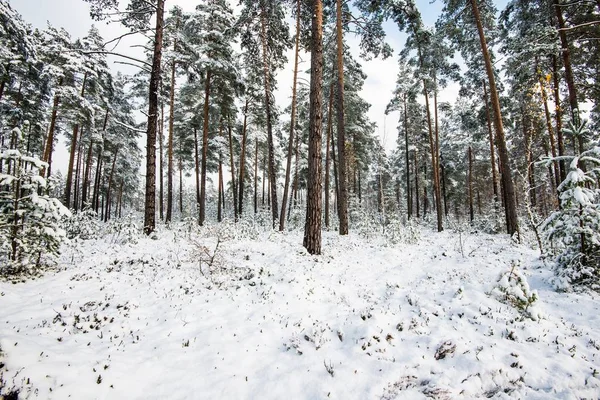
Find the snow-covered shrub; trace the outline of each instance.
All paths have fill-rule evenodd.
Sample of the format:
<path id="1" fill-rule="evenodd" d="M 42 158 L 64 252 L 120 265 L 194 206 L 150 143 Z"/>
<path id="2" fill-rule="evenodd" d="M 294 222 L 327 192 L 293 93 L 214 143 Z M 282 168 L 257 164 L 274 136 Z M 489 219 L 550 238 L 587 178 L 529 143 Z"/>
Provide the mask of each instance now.
<path id="1" fill-rule="evenodd" d="M 47 167 L 47 164 L 34 157 L 23 156 L 18 149 L 8 149 L 0 153 L 0 161 L 3 167 L 0 177 L 0 274 L 4 275 L 25 274 L 35 274 L 40 273 L 42 267 L 55 265 L 61 244 L 66 238 L 66 234 L 61 225 L 62 218 L 71 214 L 57 199 L 47 195 L 51 188 L 49 182 L 40 175 L 40 171 Z M 10 133 L 18 140 L 21 136 L 20 130 L 16 128 Z"/>
<path id="2" fill-rule="evenodd" d="M 129 215 L 121 219 L 113 220 L 109 221 L 108 231 L 112 236 L 112 243 L 127 244 L 127 243 L 136 244 L 139 239 L 141 234 L 141 230 L 134 221 L 133 223 L 134 218 L 130 215 Z"/>
<path id="3" fill-rule="evenodd" d="M 565 156 L 557 158 L 568 161 L 569 171 L 567 177 L 558 187 L 561 208 L 549 216 L 540 227 L 545 235 L 545 239 L 550 242 L 556 252 L 557 270 L 558 280 L 560 288 L 567 289 L 572 285 L 585 285 L 596 289 L 600 288 L 600 190 L 597 183 L 600 178 L 600 146 L 596 146 L 576 156 Z M 576 126 L 571 125 L 565 132 L 576 136 L 589 133 L 585 120 Z M 554 160 L 550 158 L 542 161 L 549 164 Z"/>
<path id="4" fill-rule="evenodd" d="M 420 239 L 420 231 L 417 224 L 410 220 L 404 223 L 398 218 L 392 218 L 385 228 L 384 236 L 388 243 L 392 245 L 399 244 L 416 244 Z"/>
<path id="5" fill-rule="evenodd" d="M 491 293 L 495 298 L 502 302 L 510 305 L 529 316 L 533 319 L 537 318 L 537 314 L 532 312 L 530 308 L 538 299 L 537 292 L 531 290 L 526 278 L 517 268 L 517 263 L 513 262 L 511 269 L 501 273 Z"/>
<path id="6" fill-rule="evenodd" d="M 84 240 L 92 239 L 97 237 L 100 230 L 100 222 L 97 214 L 94 210 L 88 209 L 72 215 L 65 220 L 65 228 L 67 236 L 70 239 L 78 238 Z"/>

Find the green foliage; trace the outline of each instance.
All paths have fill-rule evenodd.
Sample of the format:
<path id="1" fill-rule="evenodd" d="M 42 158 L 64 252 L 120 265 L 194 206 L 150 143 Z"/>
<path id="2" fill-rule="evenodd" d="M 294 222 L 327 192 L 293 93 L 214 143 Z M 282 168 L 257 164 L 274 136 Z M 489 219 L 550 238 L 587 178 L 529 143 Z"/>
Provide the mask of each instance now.
<path id="1" fill-rule="evenodd" d="M 66 234 L 61 225 L 62 218 L 71 214 L 57 199 L 44 194 L 51 190 L 51 183 L 40 177 L 39 172 L 46 164 L 33 157 L 23 156 L 19 150 L 4 150 L 0 155 L 0 162 L 7 173 L 0 173 L 0 275 L 30 274 L 35 275 L 40 273 L 44 267 L 54 266 L 62 243 L 66 238 Z M 15 138 L 21 136 L 20 130 L 16 127 L 12 132 Z"/>
<path id="2" fill-rule="evenodd" d="M 501 273 L 492 291 L 492 295 L 502 302 L 510 305 L 529 317 L 533 319 L 537 319 L 537 315 L 529 308 L 538 301 L 538 297 L 537 292 L 531 290 L 526 278 L 517 268 L 518 263 L 513 262 L 511 269 Z"/>
<path id="3" fill-rule="evenodd" d="M 553 246 L 556 256 L 558 278 L 556 282 L 558 289 L 568 290 L 571 285 L 584 285 L 596 289 L 600 289 L 600 190 L 597 185 L 600 177 L 600 146 L 596 146 L 578 155 L 558 157 L 569 162 L 569 171 L 567 177 L 558 187 L 561 204 L 561 208 L 549 216 L 540 227 L 545 234 L 545 239 Z M 574 136 L 580 135 L 584 136 L 590 133 L 586 127 L 587 123 L 584 119 L 581 123 L 570 126 L 565 132 Z M 555 159 L 547 158 L 543 163 L 550 163 Z"/>

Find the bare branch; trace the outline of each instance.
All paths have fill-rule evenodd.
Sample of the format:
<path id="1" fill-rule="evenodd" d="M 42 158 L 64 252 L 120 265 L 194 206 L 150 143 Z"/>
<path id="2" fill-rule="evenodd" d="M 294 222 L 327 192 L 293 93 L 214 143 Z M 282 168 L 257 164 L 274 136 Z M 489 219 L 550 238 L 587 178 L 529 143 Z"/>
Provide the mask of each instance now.
<path id="1" fill-rule="evenodd" d="M 595 25 L 600 24 L 600 21 L 596 20 L 598 21 L 592 21 L 585 23 L 569 27 L 561 28 L 557 30 L 559 31 L 568 31 L 580 28 L 580 27 L 591 26 Z"/>
<path id="2" fill-rule="evenodd" d="M 91 54 L 103 54 L 116 56 L 125 58 L 143 64 L 148 67 L 152 68 L 152 65 L 147 62 L 132 57 L 117 53 L 106 51 L 101 50 L 97 51 L 85 51 L 81 53 L 86 55 Z"/>

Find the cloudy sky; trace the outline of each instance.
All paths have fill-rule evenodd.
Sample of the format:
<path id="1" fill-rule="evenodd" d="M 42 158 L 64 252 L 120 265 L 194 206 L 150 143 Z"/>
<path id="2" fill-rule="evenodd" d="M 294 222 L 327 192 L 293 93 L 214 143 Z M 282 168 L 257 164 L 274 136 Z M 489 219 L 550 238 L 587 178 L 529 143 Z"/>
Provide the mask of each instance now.
<path id="1" fill-rule="evenodd" d="M 384 115 L 385 108 L 391 97 L 398 69 L 397 64 L 397 54 L 403 46 L 406 36 L 399 33 L 395 24 L 388 22 L 385 27 L 389 43 L 394 50 L 395 56 L 384 60 L 362 61 L 363 69 L 368 76 L 361 96 L 372 105 L 368 116 L 378 124 L 377 132 L 388 152 L 395 146 L 398 113 Z M 38 28 L 45 28 L 48 23 L 58 27 L 63 27 L 75 38 L 85 36 L 91 25 L 95 24 L 107 41 L 125 32 L 124 28 L 118 25 L 92 21 L 89 15 L 89 5 L 82 0 L 9 0 L 10 4 L 22 15 L 27 22 Z M 289 65 L 280 73 L 277 79 L 279 86 L 276 96 L 277 103 L 282 109 L 291 102 L 292 68 L 293 53 L 291 49 L 288 55 Z M 416 0 L 423 14 L 424 22 L 432 26 L 441 8 L 441 1 L 430 3 L 429 0 Z M 192 11 L 199 0 L 166 0 L 167 9 L 178 4 L 186 11 Z M 135 53 L 135 49 L 130 48 L 131 44 L 139 43 L 140 39 L 123 40 L 116 50 L 128 54 Z M 66 151 L 63 144 L 59 144 L 55 158 L 60 169 L 66 167 Z M 456 96 L 458 86 L 452 85 L 440 96 L 440 100 L 450 100 Z M 358 39 L 350 34 L 346 38 L 358 59 Z M 111 63 L 113 69 L 131 73 L 133 68 Z M 308 66 L 309 57 L 304 55 L 305 65 Z"/>

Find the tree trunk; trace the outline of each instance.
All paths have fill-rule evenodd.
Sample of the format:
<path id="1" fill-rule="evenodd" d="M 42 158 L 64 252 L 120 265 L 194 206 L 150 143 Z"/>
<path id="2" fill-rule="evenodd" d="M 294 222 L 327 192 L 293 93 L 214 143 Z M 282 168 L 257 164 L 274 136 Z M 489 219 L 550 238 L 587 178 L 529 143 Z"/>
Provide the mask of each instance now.
<path id="1" fill-rule="evenodd" d="M 546 83 L 542 75 L 536 60 L 536 70 L 540 87 L 545 116 L 546 127 L 550 144 L 552 157 L 555 158 L 557 157 L 556 143 L 554 133 L 552 128 L 552 124 L 550 112 L 548 102 L 548 98 L 545 87 Z M 557 160 L 553 161 L 553 167 L 554 179 L 556 183 L 557 187 L 559 182 L 560 177 L 560 168 Z"/>
<path id="2" fill-rule="evenodd" d="M 313 1 L 311 61 L 309 124 L 309 142 L 307 196 L 307 206 L 304 237 L 303 244 L 309 254 L 321 254 L 322 182 L 321 170 L 322 166 L 321 144 L 322 136 L 321 128 L 322 122 L 322 110 L 321 106 L 323 69 L 323 6 L 321 0 Z"/>
<path id="3" fill-rule="evenodd" d="M 43 167 L 40 171 L 40 175 L 48 177 L 51 175 L 52 157 L 54 141 L 54 134 L 56 127 L 56 123 L 59 103 L 60 101 L 60 96 L 56 95 L 54 97 L 50 125 L 46 141 L 43 157 L 43 161 L 47 162 L 48 165 L 47 172 Z M 63 81 L 61 77 L 57 86 L 61 86 Z"/>
<path id="4" fill-rule="evenodd" d="M 258 138 L 256 138 L 255 148 L 254 167 L 254 199 L 253 197 L 254 203 L 254 214 L 258 213 Z"/>
<path id="5" fill-rule="evenodd" d="M 469 211 L 470 221 L 472 225 L 474 218 L 473 195 L 473 158 L 472 149 L 470 145 L 468 148 L 468 191 Z"/>
<path id="6" fill-rule="evenodd" d="M 218 204 L 217 221 L 220 222 L 222 221 L 222 192 L 221 190 L 223 177 L 222 168 L 222 157 L 220 153 L 219 155 L 218 176 Z"/>
<path id="7" fill-rule="evenodd" d="M 247 137 L 247 124 L 248 102 L 248 96 L 246 99 L 244 110 L 244 118 L 242 130 L 242 139 L 240 157 L 239 177 L 238 182 L 238 189 L 239 193 L 238 202 L 239 211 L 238 212 L 241 217 L 243 210 L 244 184 L 245 162 L 246 153 Z"/>
<path id="8" fill-rule="evenodd" d="M 491 59 L 488 50 L 485 36 L 477 4 L 477 0 L 469 0 L 470 2 L 477 27 L 484 60 L 489 83 L 492 107 L 494 112 L 494 123 L 496 131 L 496 140 L 499 152 L 500 160 L 503 166 L 501 174 L 504 188 L 506 194 L 505 213 L 507 221 L 507 232 L 511 235 L 518 231 L 518 222 L 516 201 L 513 181 L 511 174 L 507 148 L 504 133 L 500 106 Z"/>
<path id="9" fill-rule="evenodd" d="M 181 143 L 180 145 L 179 166 L 179 204 L 180 218 L 183 218 L 184 213 L 183 204 L 183 163 L 181 157 Z"/>
<path id="10" fill-rule="evenodd" d="M 270 78 L 271 70 L 268 55 L 267 42 L 268 40 L 266 30 L 266 11 L 263 2 L 261 2 L 261 38 L 263 54 L 264 87 L 265 93 L 265 104 L 267 131 L 268 159 L 269 179 L 272 184 L 270 186 L 271 189 L 270 194 L 271 200 L 270 204 L 272 213 L 272 227 L 275 228 L 276 221 L 278 217 L 278 211 L 279 211 L 277 199 L 276 174 L 274 148 L 272 126 L 271 95 L 271 87 Z"/>
<path id="11" fill-rule="evenodd" d="M 330 148 L 330 138 L 332 138 L 333 118 L 332 119 L 333 103 L 334 86 L 332 83 L 330 86 L 330 92 L 327 119 L 328 117 L 327 127 L 326 146 L 325 177 L 325 186 L 324 190 L 325 194 L 325 226 L 328 230 L 330 226 L 330 217 L 329 213 L 330 205 L 330 152 L 331 151 L 335 151 L 332 147 L 330 151 Z"/>
<path id="12" fill-rule="evenodd" d="M 560 158 L 565 155 L 564 145 L 564 141 L 562 129 L 562 109 L 560 103 L 560 91 L 558 69 L 558 63 L 557 58 L 554 54 L 552 57 L 553 77 L 553 87 L 555 110 L 555 119 L 556 125 L 558 154 Z M 566 169 L 564 160 L 559 161 L 560 175 L 560 181 L 557 182 L 557 186 L 566 179 Z M 560 201 L 559 206 L 560 208 Z"/>
<path id="13" fill-rule="evenodd" d="M 203 130 L 203 144 L 202 149 L 201 172 L 201 188 L 200 195 L 199 218 L 199 225 L 203 226 L 205 219 L 206 189 L 207 161 L 209 118 L 209 109 L 210 87 L 211 72 L 210 69 L 206 71 L 205 84 L 205 97 L 203 113 L 204 113 Z"/>
<path id="14" fill-rule="evenodd" d="M 94 188 L 93 199 L 93 208 L 96 213 L 98 212 L 100 192 L 100 188 L 102 172 L 103 165 L 102 152 L 102 147 L 99 147 L 98 151 L 97 164 L 96 168 Z"/>
<path id="15" fill-rule="evenodd" d="M 172 219 L 173 207 L 173 183 L 174 167 L 173 152 L 174 130 L 174 116 L 175 86 L 176 82 L 175 81 L 176 63 L 174 58 L 171 63 L 171 79 L 170 92 L 169 123 L 168 127 L 169 131 L 167 150 L 167 205 L 165 223 L 170 223 Z M 176 40 L 174 45 L 176 47 Z"/>
<path id="16" fill-rule="evenodd" d="M 161 102 L 161 117 L 159 129 L 159 193 L 159 218 L 164 222 L 164 147 L 164 103 Z"/>
<path id="17" fill-rule="evenodd" d="M 405 156 L 406 178 L 406 185 L 407 207 L 407 216 L 410 221 L 412 214 L 412 199 L 410 187 L 410 176 L 409 153 L 409 141 L 408 118 L 408 112 L 407 108 L 406 93 L 403 97 L 404 107 L 404 122 L 405 144 Z"/>
<path id="18" fill-rule="evenodd" d="M 74 208 L 75 212 L 79 211 L 80 192 L 79 187 L 80 189 L 80 182 L 82 163 L 82 157 L 83 145 L 81 140 L 78 145 L 77 157 L 75 165 L 75 171 L 74 194 Z"/>
<path id="19" fill-rule="evenodd" d="M 498 193 L 498 184 L 496 168 L 496 157 L 495 153 L 493 133 L 492 128 L 492 122 L 490 114 L 488 99 L 487 91 L 487 87 L 484 80 L 482 83 L 483 85 L 484 97 L 486 112 L 486 118 L 488 133 L 490 148 L 490 155 L 492 176 L 492 180 L 494 200 L 494 206 L 496 207 L 499 200 Z"/>
<path id="20" fill-rule="evenodd" d="M 237 192 L 236 188 L 235 169 L 233 149 L 232 132 L 232 128 L 229 122 L 228 129 L 229 146 L 230 160 L 231 178 L 232 194 L 234 213 L 234 221 L 237 222 L 238 218 L 238 213 L 237 198 L 236 196 Z"/>
<path id="21" fill-rule="evenodd" d="M 434 157 L 435 163 L 432 167 L 434 170 L 434 189 L 437 220 L 437 226 L 438 232 L 443 231 L 443 215 L 440 182 L 440 157 L 439 134 L 438 106 L 437 99 L 437 79 L 435 74 L 434 77 L 434 110 L 435 132 L 435 142 Z"/>
<path id="22" fill-rule="evenodd" d="M 65 207 L 71 208 L 71 196 L 73 181 L 73 173 L 75 158 L 75 154 L 78 144 L 79 123 L 75 123 L 73 130 L 70 152 L 69 162 L 68 166 L 65 189 Z M 84 99 L 86 85 L 88 74 L 86 71 L 84 75 L 80 97 Z"/>
<path id="23" fill-rule="evenodd" d="M 347 170 L 347 164 L 345 148 L 344 95 L 344 74 L 343 51 L 342 11 L 341 0 L 336 0 L 336 29 L 337 51 L 337 92 L 338 96 L 337 103 L 337 120 L 338 160 L 339 164 L 338 179 L 338 196 L 337 201 L 338 205 L 339 231 L 340 235 L 347 235 L 349 230 L 348 209 Z"/>
<path id="24" fill-rule="evenodd" d="M 419 191 L 419 173 L 418 169 L 417 152 L 415 148 L 414 155 L 414 164 L 415 186 L 415 191 L 416 213 L 416 217 L 420 219 L 420 212 Z"/>
<path id="25" fill-rule="evenodd" d="M 447 218 L 448 216 L 447 193 L 446 190 L 446 177 L 444 165 L 443 161 L 443 157 L 440 155 L 441 162 L 440 163 L 441 182 L 443 198 L 444 210 L 445 217 Z"/>
<path id="26" fill-rule="evenodd" d="M 158 112 L 158 94 L 160 81 L 163 33 L 164 0 L 157 0 L 156 24 L 152 65 L 149 89 L 149 106 L 147 128 L 146 157 L 145 203 L 144 218 L 144 233 L 148 235 L 154 231 L 155 227 L 155 215 L 156 207 L 155 203 L 156 157 L 156 140 Z"/>
<path id="27" fill-rule="evenodd" d="M 107 200 L 106 205 L 106 210 L 104 214 L 104 222 L 107 222 L 109 218 L 110 214 L 110 212 L 109 207 L 111 203 L 110 198 L 111 200 L 111 194 L 112 184 L 115 168 L 118 152 L 118 147 L 115 151 L 111 168 L 110 174 L 108 179 L 108 183 L 106 197 Z"/>
<path id="28" fill-rule="evenodd" d="M 561 50 L 565 71 L 565 75 L 569 96 L 569 102 L 571 110 L 571 118 L 574 123 L 578 123 L 579 119 L 579 110 L 576 85 L 572 68 L 569 44 L 565 30 L 565 23 L 560 2 L 559 0 L 553 0 L 553 3 L 558 24 L 558 32 L 562 48 Z M 578 142 L 578 147 L 579 153 L 583 153 L 583 137 L 580 135 L 577 136 Z"/>
<path id="29" fill-rule="evenodd" d="M 286 210 L 290 180 L 293 145 L 294 131 L 296 119 L 296 99 L 297 79 L 299 55 L 300 23 L 301 1 L 297 0 L 296 34 L 295 45 L 294 71 L 293 76 L 292 100 L 291 109 L 290 133 L 289 135 L 287 160 L 284 190 L 282 200 L 282 206 L 280 215 L 279 228 L 280 231 L 284 231 Z M 326 225 L 327 227 L 328 225 L 327 220 Z"/>
<path id="30" fill-rule="evenodd" d="M 195 172 L 195 176 L 196 198 L 196 207 L 198 207 L 200 202 L 200 173 L 199 162 L 198 141 L 198 137 L 197 128 L 194 127 L 194 142 Z"/>

